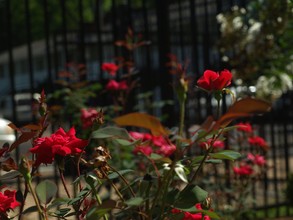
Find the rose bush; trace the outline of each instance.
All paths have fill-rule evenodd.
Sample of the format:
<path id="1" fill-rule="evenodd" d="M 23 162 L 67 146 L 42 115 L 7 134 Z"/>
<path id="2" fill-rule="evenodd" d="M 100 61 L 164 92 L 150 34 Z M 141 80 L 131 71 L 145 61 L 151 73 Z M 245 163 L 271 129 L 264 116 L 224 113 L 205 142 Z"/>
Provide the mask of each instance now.
<path id="1" fill-rule="evenodd" d="M 28 212 L 38 212 L 42 220 L 52 217 L 67 219 L 73 216 L 78 219 L 220 219 L 217 208 L 213 201 L 217 204 L 218 197 L 211 198 L 212 192 L 203 188 L 199 178 L 205 171 L 204 167 L 211 164 L 215 166 L 223 161 L 239 161 L 239 166 L 234 168 L 236 180 L 252 175 L 250 165 L 262 166 L 265 159 L 255 152 L 247 157 L 241 149 L 227 149 L 225 136 L 230 130 L 241 129 L 246 133 L 251 131 L 242 125 L 233 125 L 233 121 L 239 118 L 252 116 L 256 113 L 265 113 L 270 109 L 270 105 L 266 102 L 250 98 L 234 101 L 225 114 L 220 114 L 221 102 L 223 94 L 232 94 L 227 87 L 231 83 L 232 75 L 227 69 L 217 73 L 211 70 L 205 71 L 203 75 L 197 82 L 197 87 L 206 91 L 219 102 L 216 116 L 210 116 L 189 135 L 185 134 L 185 110 L 187 95 L 191 82 L 184 67 L 174 60 L 176 84 L 174 84 L 180 110 L 177 129 L 170 129 L 165 127 L 158 118 L 143 112 L 137 112 L 125 113 L 128 96 L 137 83 L 129 77 L 134 73 L 133 61 L 122 62 L 127 72 L 126 80 L 121 87 L 126 89 L 108 93 L 112 98 L 115 107 L 115 113 L 108 116 L 106 110 L 93 110 L 91 105 L 87 110 L 79 103 L 70 102 L 76 111 L 72 115 L 70 122 L 77 127 L 71 127 L 68 132 L 62 127 L 48 137 L 42 137 L 50 122 L 50 117 L 56 108 L 48 107 L 44 90 L 39 100 L 39 115 L 37 123 L 29 124 L 19 128 L 13 124 L 8 125 L 18 132 L 18 139 L 10 146 L 4 150 L 2 157 L 6 157 L 11 152 L 18 148 L 24 142 L 31 141 L 30 155 L 23 155 L 18 165 L 14 161 L 2 160 L 1 167 L 6 173 L 0 177 L 1 181 L 16 179 L 22 180 L 25 187 L 19 190 L 20 197 L 19 212 L 13 216 L 4 215 L 6 219 L 13 217 L 20 219 Z M 38 172 L 38 167 L 51 163 L 55 164 L 59 172 L 59 176 L 67 195 L 61 198 L 57 196 L 58 188 L 55 183 L 42 177 Z M 131 51 L 141 45 L 145 45 L 140 38 L 135 38 L 132 32 L 128 32 L 127 41 L 119 41 L 117 45 L 122 46 Z M 69 86 L 70 90 L 65 100 L 70 100 L 75 93 L 80 99 L 79 92 L 85 91 L 80 87 Z M 75 170 L 76 179 L 72 182 L 67 182 L 64 174 L 70 161 L 69 170 Z M 258 138 L 250 143 L 265 150 L 268 146 Z M 29 207 L 25 207 L 28 194 L 32 194 L 35 204 Z M 193 149 L 202 144 L 201 153 L 193 153 Z M 37 176 L 41 179 L 35 188 L 33 184 Z M 74 193 L 68 190 L 69 183 L 74 186 Z M 16 203 L 11 203 L 7 210 L 15 208 Z M 102 92 L 107 92 L 107 84 Z M 110 67 L 104 71 L 113 71 Z M 250 139 L 258 136 L 249 135 Z"/>

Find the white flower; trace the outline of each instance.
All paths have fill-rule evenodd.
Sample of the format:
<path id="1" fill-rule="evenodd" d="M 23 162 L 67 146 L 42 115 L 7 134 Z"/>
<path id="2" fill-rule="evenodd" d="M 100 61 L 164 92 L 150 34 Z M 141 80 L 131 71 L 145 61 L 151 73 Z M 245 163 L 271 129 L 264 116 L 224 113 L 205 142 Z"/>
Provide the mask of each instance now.
<path id="1" fill-rule="evenodd" d="M 241 17 L 238 16 L 234 18 L 232 22 L 234 30 L 238 30 L 241 29 L 242 25 L 243 27 L 243 23 Z"/>

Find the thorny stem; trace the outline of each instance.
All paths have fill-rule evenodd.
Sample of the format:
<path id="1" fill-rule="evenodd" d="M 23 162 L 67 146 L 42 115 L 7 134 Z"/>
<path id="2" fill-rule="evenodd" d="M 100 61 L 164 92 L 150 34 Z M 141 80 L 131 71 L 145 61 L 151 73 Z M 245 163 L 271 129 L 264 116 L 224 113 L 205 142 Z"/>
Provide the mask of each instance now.
<path id="1" fill-rule="evenodd" d="M 68 197 L 69 199 L 70 197 L 70 195 L 66 185 L 65 179 L 63 173 L 63 172 L 59 167 L 59 171 L 61 179 L 63 185 L 65 190 Z"/>

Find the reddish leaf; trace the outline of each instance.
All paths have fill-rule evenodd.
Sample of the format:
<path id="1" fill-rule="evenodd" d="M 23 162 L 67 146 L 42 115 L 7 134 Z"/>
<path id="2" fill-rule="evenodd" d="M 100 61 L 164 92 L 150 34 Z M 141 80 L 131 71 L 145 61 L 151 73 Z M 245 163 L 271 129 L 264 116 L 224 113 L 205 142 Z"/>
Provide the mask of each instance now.
<path id="1" fill-rule="evenodd" d="M 27 124 L 29 125 L 25 125 L 23 128 L 29 129 L 35 131 L 42 129 L 41 128 L 41 126 L 39 125 L 31 124 Z"/>
<path id="2" fill-rule="evenodd" d="M 9 123 L 8 126 L 14 130 L 19 131 L 20 130 L 15 124 L 11 123 Z"/>
<path id="3" fill-rule="evenodd" d="M 23 132 L 15 142 L 11 145 L 9 150 L 7 151 L 11 152 L 13 150 L 21 144 L 25 142 L 26 142 L 31 139 L 35 136 L 35 132 Z"/>
<path id="4" fill-rule="evenodd" d="M 156 117 L 144 113 L 140 113 L 136 112 L 138 113 L 132 113 L 121 116 L 114 119 L 113 120 L 117 125 L 124 126 L 132 126 L 139 127 L 147 129 L 149 129 L 153 135 L 167 135 L 168 133 L 168 131 L 163 127 L 161 123 Z"/>
<path id="5" fill-rule="evenodd" d="M 218 129 L 220 127 L 225 127 L 234 120 L 239 118 L 242 117 L 248 117 L 257 114 L 262 114 L 266 112 L 270 111 L 272 105 L 267 102 L 261 100 L 250 98 L 246 98 L 235 102 L 228 110 L 226 114 L 225 114 L 217 121 L 215 127 L 214 125 L 214 129 Z"/>
<path id="6" fill-rule="evenodd" d="M 1 163 L 1 167 L 4 171 L 8 172 L 12 170 L 16 170 L 18 169 L 16 164 L 12 158 L 11 157 L 9 158 L 3 162 Z"/>

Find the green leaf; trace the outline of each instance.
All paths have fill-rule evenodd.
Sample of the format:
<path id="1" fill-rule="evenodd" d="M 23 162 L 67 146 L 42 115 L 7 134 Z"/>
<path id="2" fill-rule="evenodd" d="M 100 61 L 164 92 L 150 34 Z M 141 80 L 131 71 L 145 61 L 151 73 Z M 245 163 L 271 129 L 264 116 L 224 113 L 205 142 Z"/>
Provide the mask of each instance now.
<path id="1" fill-rule="evenodd" d="M 41 202 L 45 204 L 48 204 L 56 194 L 57 192 L 57 187 L 55 183 L 49 180 L 45 180 L 41 182 L 36 186 L 36 193 Z"/>
<path id="2" fill-rule="evenodd" d="M 208 159 L 210 160 L 206 160 L 205 163 L 219 164 L 223 162 L 221 159 Z"/>
<path id="3" fill-rule="evenodd" d="M 141 197 L 135 197 L 130 199 L 126 201 L 125 200 L 125 204 L 127 204 L 129 206 L 138 206 L 142 204 L 143 202 L 143 198 Z"/>
<path id="4" fill-rule="evenodd" d="M 117 139 L 112 140 L 116 142 L 120 145 L 125 146 L 131 146 L 135 144 L 134 142 L 123 139 L 121 139 L 117 138 Z"/>
<path id="5" fill-rule="evenodd" d="M 20 174 L 20 172 L 15 170 L 11 171 L 0 176 L 0 181 L 5 181 L 9 180 L 9 181 L 14 178 L 18 177 Z"/>
<path id="6" fill-rule="evenodd" d="M 193 166 L 194 166 L 200 163 L 204 158 L 204 156 L 196 156 L 196 157 L 192 159 L 191 164 Z"/>
<path id="7" fill-rule="evenodd" d="M 110 127 L 105 127 L 97 130 L 93 132 L 92 133 L 92 138 L 97 139 L 101 139 L 114 137 L 118 137 L 122 139 L 130 140 L 131 138 L 126 129 L 112 126 L 108 126 Z"/>
<path id="8" fill-rule="evenodd" d="M 109 180 L 110 179 L 114 179 L 119 177 L 119 175 L 115 172 L 114 172 L 108 175 Z M 130 169 L 127 169 L 125 170 L 118 171 L 120 175 L 123 175 L 134 171 Z"/>
<path id="9" fill-rule="evenodd" d="M 54 214 L 59 217 L 63 217 L 72 209 L 68 208 L 64 208 L 56 210 Z"/>
<path id="10" fill-rule="evenodd" d="M 223 150 L 223 151 L 216 153 L 210 153 L 210 156 L 213 158 L 218 159 L 222 159 L 235 160 L 239 158 L 240 156 L 241 158 L 241 154 L 239 152 L 228 150 Z"/>
<path id="11" fill-rule="evenodd" d="M 68 198 L 57 198 L 53 200 L 47 208 L 47 210 L 51 210 L 49 209 L 62 205 L 69 204 L 67 203 L 71 200 Z"/>
<path id="12" fill-rule="evenodd" d="M 38 207 L 36 206 L 32 206 L 26 209 L 22 212 L 23 215 L 34 212 L 38 212 Z"/>
<path id="13" fill-rule="evenodd" d="M 179 196 L 176 202 L 175 203 L 175 208 L 183 209 L 187 209 L 195 206 L 195 204 L 199 203 L 205 200 L 209 193 L 198 186 L 196 186 L 191 184 L 191 185 L 186 186 L 186 188 L 180 192 Z"/>

